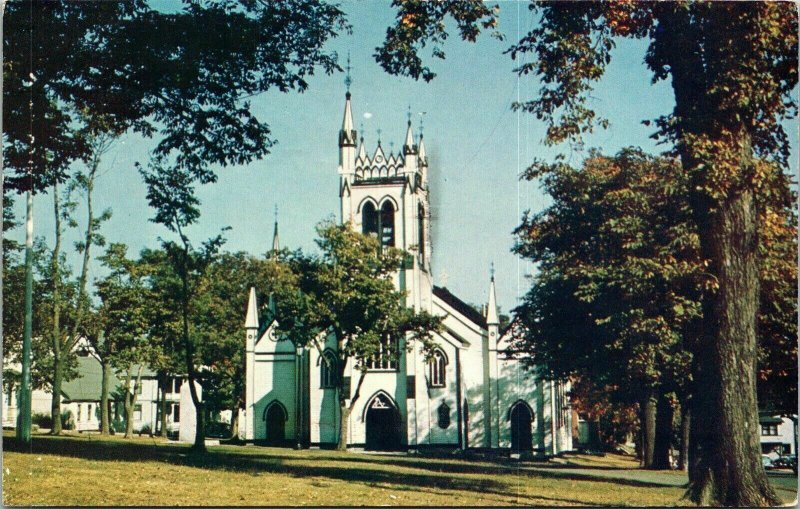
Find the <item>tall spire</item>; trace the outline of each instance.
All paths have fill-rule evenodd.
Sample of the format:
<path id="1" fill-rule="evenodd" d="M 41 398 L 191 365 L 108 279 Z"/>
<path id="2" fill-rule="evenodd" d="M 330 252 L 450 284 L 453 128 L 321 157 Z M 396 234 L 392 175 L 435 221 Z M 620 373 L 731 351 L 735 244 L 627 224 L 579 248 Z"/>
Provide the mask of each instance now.
<path id="1" fill-rule="evenodd" d="M 411 119 L 411 108 L 409 104 L 407 115 L 407 131 L 404 145 L 403 150 L 404 155 L 412 154 L 416 153 L 416 146 L 414 142 Z"/>
<path id="2" fill-rule="evenodd" d="M 364 142 L 364 128 L 363 121 L 360 126 L 360 132 L 359 149 L 357 158 L 362 160 L 366 159 L 366 154 Z"/>
<path id="3" fill-rule="evenodd" d="M 246 314 L 245 327 L 247 329 L 259 329 L 259 323 L 257 309 L 257 304 L 255 288 L 251 287 L 249 292 L 248 305 Z"/>
<path id="4" fill-rule="evenodd" d="M 424 116 L 427 112 L 420 112 L 419 135 L 418 158 L 419 156 L 420 166 L 427 166 L 427 162 L 424 141 L 424 128 L 423 124 Z"/>
<path id="5" fill-rule="evenodd" d="M 346 100 L 342 126 L 339 135 L 339 147 L 351 146 L 355 148 L 357 136 L 355 129 L 354 131 L 350 97 L 351 99 L 350 88 L 352 81 L 350 74 L 350 57 L 348 52 L 345 81 L 346 89 Z"/>
<path id="6" fill-rule="evenodd" d="M 278 229 L 278 207 L 276 203 L 275 208 L 274 233 L 273 236 L 272 250 L 271 255 L 273 258 L 277 256 L 277 254 L 280 249 Z"/>
<path id="7" fill-rule="evenodd" d="M 494 265 L 492 261 L 490 272 L 491 276 L 490 281 L 489 297 L 487 307 L 486 320 L 487 325 L 499 325 L 499 320 L 497 310 L 494 275 Z"/>

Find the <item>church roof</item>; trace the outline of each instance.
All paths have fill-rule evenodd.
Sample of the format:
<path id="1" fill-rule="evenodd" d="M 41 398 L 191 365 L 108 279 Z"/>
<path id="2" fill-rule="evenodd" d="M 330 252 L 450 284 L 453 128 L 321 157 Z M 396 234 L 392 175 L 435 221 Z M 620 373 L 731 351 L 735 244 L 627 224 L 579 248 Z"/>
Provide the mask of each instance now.
<path id="1" fill-rule="evenodd" d="M 439 298 L 466 318 L 475 324 L 484 329 L 487 327 L 486 320 L 481 314 L 471 306 L 460 299 L 453 294 L 447 289 L 443 287 L 433 286 L 433 294 Z"/>

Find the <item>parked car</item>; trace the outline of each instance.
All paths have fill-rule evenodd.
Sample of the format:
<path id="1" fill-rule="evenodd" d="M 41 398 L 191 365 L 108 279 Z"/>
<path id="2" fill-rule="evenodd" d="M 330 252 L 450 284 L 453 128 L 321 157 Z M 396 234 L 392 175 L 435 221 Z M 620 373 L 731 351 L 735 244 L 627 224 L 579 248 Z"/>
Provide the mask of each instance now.
<path id="1" fill-rule="evenodd" d="M 770 470 L 774 468 L 773 465 L 773 460 L 767 456 L 766 455 L 762 455 L 762 466 L 763 466 L 765 470 Z"/>
<path id="2" fill-rule="evenodd" d="M 775 468 L 788 469 L 792 469 L 796 468 L 797 462 L 797 457 L 794 455 L 787 455 L 776 459 L 772 461 L 772 467 Z"/>

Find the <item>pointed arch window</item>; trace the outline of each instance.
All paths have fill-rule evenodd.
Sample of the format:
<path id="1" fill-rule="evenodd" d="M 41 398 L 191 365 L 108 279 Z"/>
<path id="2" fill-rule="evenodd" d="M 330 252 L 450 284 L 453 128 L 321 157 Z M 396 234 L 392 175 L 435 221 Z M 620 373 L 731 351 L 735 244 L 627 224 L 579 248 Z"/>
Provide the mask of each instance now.
<path id="1" fill-rule="evenodd" d="M 377 211 L 374 204 L 368 200 L 362 207 L 362 232 L 365 236 L 371 234 L 377 237 L 379 230 L 379 219 Z"/>
<path id="2" fill-rule="evenodd" d="M 388 200 L 386 200 L 381 207 L 380 220 L 380 236 L 381 246 L 384 247 L 388 246 L 393 248 L 395 245 L 395 235 L 394 218 L 395 212 L 393 204 Z"/>
<path id="3" fill-rule="evenodd" d="M 334 388 L 337 386 L 338 372 L 338 361 L 334 353 L 327 349 L 323 354 L 320 360 L 320 372 L 321 388 L 325 389 Z"/>
<path id="4" fill-rule="evenodd" d="M 437 348 L 433 353 L 428 361 L 428 376 L 429 386 L 433 388 L 446 386 L 446 367 L 448 363 L 446 355 L 442 350 Z"/>
<path id="5" fill-rule="evenodd" d="M 442 429 L 446 429 L 450 426 L 451 422 L 450 414 L 451 412 L 450 408 L 444 401 L 438 408 L 437 412 L 438 414 L 438 426 Z"/>

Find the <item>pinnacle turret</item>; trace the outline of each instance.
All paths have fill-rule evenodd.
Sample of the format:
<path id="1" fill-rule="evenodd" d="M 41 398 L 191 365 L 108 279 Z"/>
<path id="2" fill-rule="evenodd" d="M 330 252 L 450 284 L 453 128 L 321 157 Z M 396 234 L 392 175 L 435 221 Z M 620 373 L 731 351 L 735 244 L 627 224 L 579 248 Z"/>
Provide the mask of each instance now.
<path id="1" fill-rule="evenodd" d="M 497 310 L 495 286 L 494 275 L 494 268 L 492 263 L 491 273 L 489 295 L 486 314 L 486 321 L 487 325 L 499 325 L 499 320 Z"/>
<path id="2" fill-rule="evenodd" d="M 248 304 L 245 323 L 245 329 L 259 329 L 259 324 L 257 308 L 256 292 L 254 287 L 251 287 L 249 293 Z"/>

